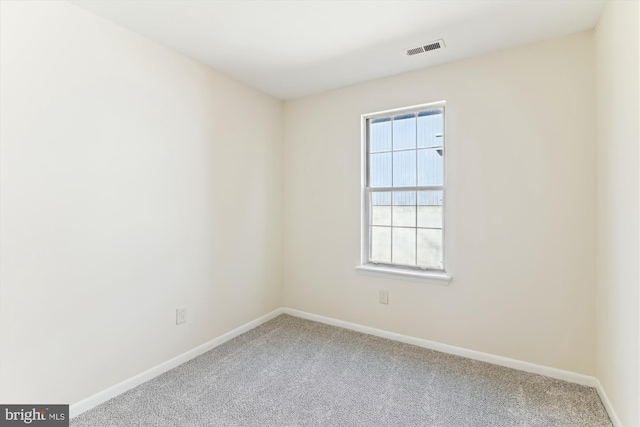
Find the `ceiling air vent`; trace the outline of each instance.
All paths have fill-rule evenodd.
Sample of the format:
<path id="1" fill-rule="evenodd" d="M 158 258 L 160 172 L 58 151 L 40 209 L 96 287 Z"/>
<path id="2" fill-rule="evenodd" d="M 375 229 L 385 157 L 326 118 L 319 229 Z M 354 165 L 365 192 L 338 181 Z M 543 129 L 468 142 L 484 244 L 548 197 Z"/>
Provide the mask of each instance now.
<path id="1" fill-rule="evenodd" d="M 446 47 L 442 38 L 438 40 L 434 41 L 419 46 L 406 49 L 407 56 L 412 56 L 443 48 Z"/>

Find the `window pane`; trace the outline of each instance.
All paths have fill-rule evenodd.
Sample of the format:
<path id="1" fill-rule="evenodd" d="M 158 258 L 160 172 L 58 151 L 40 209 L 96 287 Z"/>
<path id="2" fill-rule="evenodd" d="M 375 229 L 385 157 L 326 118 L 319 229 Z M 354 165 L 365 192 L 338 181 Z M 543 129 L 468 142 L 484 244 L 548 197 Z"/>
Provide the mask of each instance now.
<path id="1" fill-rule="evenodd" d="M 416 113 L 412 114 L 406 114 L 393 117 L 393 150 L 416 148 Z"/>
<path id="2" fill-rule="evenodd" d="M 392 153 L 382 153 L 378 154 L 370 154 L 370 161 L 369 169 L 370 175 L 370 187 L 389 187 L 392 185 L 391 174 L 391 165 Z"/>
<path id="3" fill-rule="evenodd" d="M 417 131 L 418 132 L 417 137 L 418 148 L 435 147 L 439 147 L 443 145 L 443 117 L 442 110 L 434 110 L 430 111 L 423 111 L 418 114 Z"/>
<path id="4" fill-rule="evenodd" d="M 377 191 L 375 192 L 371 192 L 370 195 L 372 205 L 379 206 L 391 206 L 391 192 L 387 191 Z"/>
<path id="5" fill-rule="evenodd" d="M 391 226 L 391 206 L 371 206 L 371 225 L 382 225 Z"/>
<path id="6" fill-rule="evenodd" d="M 398 263 L 412 265 L 416 265 L 416 229 L 397 228 L 393 228 L 393 262 Z"/>
<path id="7" fill-rule="evenodd" d="M 418 185 L 443 185 L 443 149 L 438 148 L 436 149 L 425 149 L 417 150 L 418 156 Z M 395 169 L 394 171 L 394 180 L 395 178 Z M 394 168 L 395 166 L 395 158 L 394 160 Z"/>
<path id="8" fill-rule="evenodd" d="M 387 227 L 375 227 L 371 227 L 371 261 L 384 262 L 388 263 L 391 262 L 391 228 Z"/>
<path id="9" fill-rule="evenodd" d="M 399 191 L 393 193 L 393 226 L 407 226 L 416 227 L 416 191 Z"/>
<path id="10" fill-rule="evenodd" d="M 409 206 L 416 205 L 416 191 L 393 191 L 393 204 L 396 206 Z"/>
<path id="11" fill-rule="evenodd" d="M 393 152 L 393 186 L 416 186 L 416 151 L 404 151 L 402 152 Z"/>
<path id="12" fill-rule="evenodd" d="M 369 146 L 370 152 L 388 151 L 392 151 L 391 136 L 392 123 L 390 118 L 383 118 L 370 121 L 369 132 Z"/>
<path id="13" fill-rule="evenodd" d="M 417 229 L 418 242 L 417 249 L 418 249 L 417 258 L 417 262 L 419 266 L 423 267 L 439 269 L 443 269 L 442 232 L 441 230 L 424 229 Z"/>
<path id="14" fill-rule="evenodd" d="M 418 194 L 418 227 L 442 228 L 442 191 L 420 191 Z"/>
<path id="15" fill-rule="evenodd" d="M 371 225 L 382 225 L 391 226 L 391 192 L 370 192 L 371 216 Z"/>

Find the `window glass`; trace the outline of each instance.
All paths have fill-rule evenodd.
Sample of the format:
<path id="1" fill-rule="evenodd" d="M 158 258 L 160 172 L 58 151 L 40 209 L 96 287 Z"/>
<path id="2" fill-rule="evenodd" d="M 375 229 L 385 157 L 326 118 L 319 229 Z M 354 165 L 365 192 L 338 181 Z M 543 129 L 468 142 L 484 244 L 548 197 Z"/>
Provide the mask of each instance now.
<path id="1" fill-rule="evenodd" d="M 392 184 L 392 153 L 388 152 L 386 153 L 378 153 L 370 155 L 370 163 L 369 167 L 370 177 L 370 187 L 390 187 Z"/>
<path id="2" fill-rule="evenodd" d="M 393 117 L 393 129 L 392 142 L 393 150 L 412 149 L 416 148 L 416 114 L 405 114 Z"/>
<path id="3" fill-rule="evenodd" d="M 368 178 L 366 186 L 368 205 L 365 216 L 367 235 L 363 240 L 368 255 L 366 262 L 387 264 L 404 268 L 414 268 L 444 270 L 444 158 L 445 154 L 444 139 L 444 107 L 440 106 L 433 108 L 426 108 L 375 118 L 367 121 L 367 151 L 365 155 Z"/>
<path id="4" fill-rule="evenodd" d="M 372 120 L 370 124 L 369 133 L 369 138 L 370 152 L 373 153 L 383 151 L 391 151 L 392 147 L 391 140 L 392 123 L 390 118 L 381 118 L 383 119 Z"/>
<path id="5" fill-rule="evenodd" d="M 425 111 L 418 113 L 417 126 L 417 144 L 418 148 L 437 147 L 441 147 L 443 139 L 443 115 L 442 110 L 435 110 L 433 111 Z"/>

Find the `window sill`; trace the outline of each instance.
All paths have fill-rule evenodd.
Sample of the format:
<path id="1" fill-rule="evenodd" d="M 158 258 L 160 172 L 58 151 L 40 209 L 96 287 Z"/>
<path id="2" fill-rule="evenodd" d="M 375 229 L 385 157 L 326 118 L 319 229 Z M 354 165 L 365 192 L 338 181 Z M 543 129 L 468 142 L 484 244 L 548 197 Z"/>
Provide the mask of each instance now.
<path id="1" fill-rule="evenodd" d="M 448 285 L 451 280 L 451 276 L 443 272 L 423 271 L 414 270 L 390 267 L 386 266 L 380 266 L 369 264 L 365 264 L 356 266 L 356 270 L 366 274 L 370 274 L 383 277 L 400 278 L 413 279 L 415 280 L 440 282 L 437 284 Z"/>

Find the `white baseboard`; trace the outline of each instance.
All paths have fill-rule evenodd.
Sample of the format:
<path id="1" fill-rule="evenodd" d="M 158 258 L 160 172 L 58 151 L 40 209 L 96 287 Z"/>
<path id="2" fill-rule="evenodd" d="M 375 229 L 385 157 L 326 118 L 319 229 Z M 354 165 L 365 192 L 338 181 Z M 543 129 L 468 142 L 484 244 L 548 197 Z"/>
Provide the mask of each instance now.
<path id="1" fill-rule="evenodd" d="M 90 409 L 157 376 L 170 370 L 216 347 L 262 324 L 283 313 L 283 309 L 281 308 L 260 317 L 197 347 L 145 371 L 76 403 L 70 405 L 69 413 L 71 419 Z"/>
<path id="2" fill-rule="evenodd" d="M 597 384 L 596 387 L 597 392 L 611 420 L 614 426 L 615 427 L 622 427 L 622 424 L 615 411 L 600 381 L 596 379 Z"/>
<path id="3" fill-rule="evenodd" d="M 425 348 L 494 364 L 531 373 L 538 374 L 552 378 L 595 388 L 612 422 L 615 427 L 623 427 L 600 381 L 595 377 L 527 362 L 486 353 L 399 334 L 387 331 L 301 311 L 289 308 L 284 308 L 283 313 L 302 318 L 376 336 Z"/>
<path id="4" fill-rule="evenodd" d="M 601 383 L 594 377 L 514 359 L 417 338 L 349 322 L 284 307 L 276 310 L 237 328 L 178 356 L 74 404 L 70 405 L 70 419 L 114 397 L 182 364 L 264 323 L 283 313 L 302 318 L 359 332 L 446 353 L 481 361 L 582 385 L 592 387 L 596 389 L 615 427 L 622 426 Z"/>
<path id="5" fill-rule="evenodd" d="M 536 364 L 477 351 L 417 338 L 357 324 L 322 316 L 284 307 L 283 312 L 290 315 L 339 327 L 413 345 L 425 348 L 494 364 L 527 372 L 532 373 L 591 387 L 597 387 L 598 381 L 595 377 Z"/>

